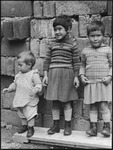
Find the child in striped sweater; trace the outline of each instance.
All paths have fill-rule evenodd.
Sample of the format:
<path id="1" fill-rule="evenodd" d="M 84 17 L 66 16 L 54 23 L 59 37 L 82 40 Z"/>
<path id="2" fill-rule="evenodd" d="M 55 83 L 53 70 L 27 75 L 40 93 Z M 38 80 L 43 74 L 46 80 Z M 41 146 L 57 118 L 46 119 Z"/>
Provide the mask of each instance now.
<path id="1" fill-rule="evenodd" d="M 47 53 L 44 64 L 44 73 L 43 84 L 48 86 L 47 87 L 47 93 L 45 97 L 48 100 L 52 101 L 52 113 L 54 124 L 48 131 L 48 134 L 52 134 L 60 132 L 60 124 L 59 126 L 60 120 L 60 107 L 62 104 L 64 111 L 65 124 L 64 135 L 70 135 L 72 131 L 71 132 L 71 127 L 72 107 L 72 102 L 78 100 L 78 94 L 76 90 L 77 87 L 78 89 L 79 83 L 78 77 L 79 73 L 79 66 L 80 62 L 79 58 L 79 54 L 76 40 L 73 40 L 69 35 L 72 25 L 71 19 L 68 16 L 64 15 L 58 17 L 54 20 L 53 25 L 55 36 L 55 40 L 54 40 L 49 43 L 48 44 L 48 48 Z"/>
<path id="2" fill-rule="evenodd" d="M 83 49 L 82 53 L 81 54 L 81 60 L 80 75 L 82 83 L 85 85 L 84 88 L 84 103 L 86 104 L 90 104 L 90 128 L 86 133 L 91 136 L 97 136 L 97 120 L 98 112 L 99 110 L 102 114 L 102 117 L 104 122 L 104 126 L 102 132 L 101 132 L 105 137 L 109 137 L 110 135 L 110 111 L 108 107 L 109 102 L 112 101 L 112 51 L 110 47 L 103 44 L 103 43 L 105 28 L 101 21 L 95 21 L 90 24 L 87 29 L 87 32 L 89 39 L 91 45 L 88 47 Z"/>

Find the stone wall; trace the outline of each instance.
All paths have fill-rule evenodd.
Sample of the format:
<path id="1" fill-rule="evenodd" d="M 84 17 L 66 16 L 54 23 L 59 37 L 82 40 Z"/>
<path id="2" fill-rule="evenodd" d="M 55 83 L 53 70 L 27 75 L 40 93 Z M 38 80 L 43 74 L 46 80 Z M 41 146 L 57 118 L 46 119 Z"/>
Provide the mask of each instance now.
<path id="1" fill-rule="evenodd" d="M 71 35 L 76 38 L 77 38 L 79 46 L 79 52 L 81 53 L 82 49 L 88 45 L 89 43 L 86 30 L 88 23 L 92 20 L 101 20 L 105 25 L 106 32 L 105 33 L 105 43 L 112 47 L 112 1 L 1 1 L 1 90 L 5 87 L 8 87 L 13 80 L 14 76 L 18 72 L 17 67 L 16 58 L 19 53 L 25 50 L 27 51 L 31 50 L 35 55 L 37 60 L 34 68 L 38 68 L 42 77 L 43 77 L 43 62 L 45 57 L 46 51 L 46 42 L 54 37 L 54 31 L 53 33 L 52 23 L 55 17 L 61 14 L 66 14 L 72 18 L 72 30 Z M 89 126 L 89 106 L 83 105 L 83 87 L 79 87 L 79 93 L 80 97 L 78 101 L 73 104 L 73 116 L 72 123 L 73 129 L 80 130 L 86 130 Z M 19 119 L 16 113 L 16 110 L 12 107 L 12 103 L 15 92 L 4 94 L 1 92 L 1 120 L 9 123 L 15 125 L 19 126 L 21 124 Z M 42 95 L 40 99 L 38 110 L 39 116 L 36 121 L 36 126 L 50 127 L 52 123 L 51 108 L 51 102 L 45 100 Z M 61 128 L 63 128 L 64 124 L 63 111 L 61 111 Z M 101 126 L 100 126 L 102 122 L 101 118 L 101 114 L 99 114 L 99 127 L 101 131 Z M 111 110 L 111 104 L 110 107 Z"/>

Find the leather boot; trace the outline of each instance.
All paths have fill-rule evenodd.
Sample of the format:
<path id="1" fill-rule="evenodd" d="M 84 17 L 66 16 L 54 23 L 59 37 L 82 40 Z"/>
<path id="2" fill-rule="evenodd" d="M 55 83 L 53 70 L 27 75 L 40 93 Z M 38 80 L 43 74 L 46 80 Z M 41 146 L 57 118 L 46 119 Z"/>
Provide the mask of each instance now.
<path id="1" fill-rule="evenodd" d="M 23 133 L 27 131 L 28 129 L 27 125 L 23 125 L 18 131 L 18 133 Z"/>
<path id="2" fill-rule="evenodd" d="M 34 133 L 34 126 L 30 126 L 32 127 L 28 126 L 28 130 L 27 135 L 28 138 L 32 136 Z"/>
<path id="3" fill-rule="evenodd" d="M 97 136 L 97 122 L 90 122 L 90 129 L 86 131 L 86 135 L 87 134 L 91 136 Z"/>
<path id="4" fill-rule="evenodd" d="M 64 135 L 68 136 L 66 135 L 71 135 L 72 132 L 71 127 L 71 121 L 65 121 L 65 124 Z"/>
<path id="5" fill-rule="evenodd" d="M 49 133 L 47 134 L 53 135 L 51 134 L 59 133 L 60 132 L 59 121 L 60 120 L 54 120 L 54 123 L 52 127 L 47 131 Z"/>
<path id="6" fill-rule="evenodd" d="M 104 122 L 103 130 L 102 130 L 101 134 L 102 134 L 106 137 L 110 137 L 110 123 L 108 122 Z"/>

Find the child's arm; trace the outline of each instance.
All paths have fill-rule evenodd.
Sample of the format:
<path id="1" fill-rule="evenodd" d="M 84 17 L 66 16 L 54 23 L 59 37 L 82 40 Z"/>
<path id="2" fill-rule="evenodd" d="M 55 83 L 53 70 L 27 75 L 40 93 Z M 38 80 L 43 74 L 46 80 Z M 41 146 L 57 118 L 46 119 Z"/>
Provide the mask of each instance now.
<path id="1" fill-rule="evenodd" d="M 7 92 L 11 92 L 16 90 L 16 86 L 15 83 L 14 83 L 10 84 L 11 85 L 7 88 L 4 88 L 3 91 L 3 93 Z"/>
<path id="2" fill-rule="evenodd" d="M 34 84 L 33 93 L 35 94 L 39 92 L 41 92 L 42 88 L 42 84 L 41 79 L 38 72 L 35 72 L 33 75 L 32 79 Z"/>

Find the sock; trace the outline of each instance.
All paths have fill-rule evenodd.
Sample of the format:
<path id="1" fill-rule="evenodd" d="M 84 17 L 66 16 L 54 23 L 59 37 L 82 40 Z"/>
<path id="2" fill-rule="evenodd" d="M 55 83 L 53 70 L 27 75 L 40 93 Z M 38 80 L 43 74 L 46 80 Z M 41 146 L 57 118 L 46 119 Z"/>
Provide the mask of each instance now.
<path id="1" fill-rule="evenodd" d="M 90 121 L 93 122 L 97 122 L 97 114 L 98 116 L 97 111 L 90 111 Z"/>
<path id="2" fill-rule="evenodd" d="M 25 125 L 27 125 L 27 120 L 24 118 L 21 119 L 22 126 Z"/>
<path id="3" fill-rule="evenodd" d="M 72 115 L 72 109 L 64 109 L 64 113 L 65 121 L 71 121 Z"/>
<path id="4" fill-rule="evenodd" d="M 28 126 L 30 126 L 30 127 L 35 125 L 35 117 L 34 117 L 28 121 Z"/>
<path id="5" fill-rule="evenodd" d="M 105 111 L 107 112 L 102 112 L 102 117 L 104 122 L 110 122 L 110 116 L 111 118 L 110 113 L 110 111 Z"/>
<path id="6" fill-rule="evenodd" d="M 52 112 L 53 120 L 59 120 L 60 118 L 60 110 L 58 109 L 52 109 Z"/>

